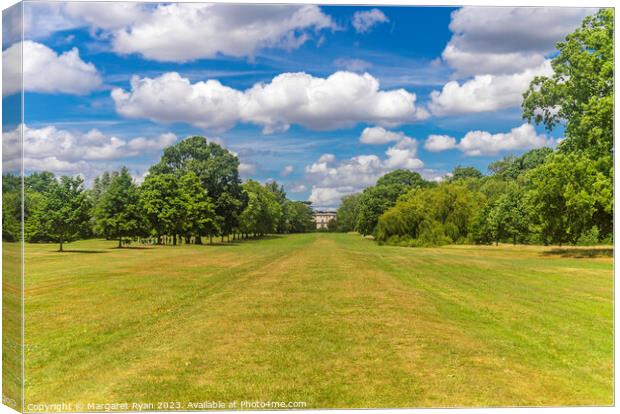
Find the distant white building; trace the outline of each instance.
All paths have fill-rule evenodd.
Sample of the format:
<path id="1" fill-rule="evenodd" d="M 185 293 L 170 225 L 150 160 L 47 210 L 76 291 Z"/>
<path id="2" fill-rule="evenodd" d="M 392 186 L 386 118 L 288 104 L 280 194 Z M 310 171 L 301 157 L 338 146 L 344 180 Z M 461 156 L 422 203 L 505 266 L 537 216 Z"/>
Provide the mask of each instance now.
<path id="1" fill-rule="evenodd" d="M 328 223 L 336 219 L 336 212 L 322 211 L 315 211 L 313 214 L 314 221 L 315 221 L 317 230 L 322 229 L 328 229 Z"/>

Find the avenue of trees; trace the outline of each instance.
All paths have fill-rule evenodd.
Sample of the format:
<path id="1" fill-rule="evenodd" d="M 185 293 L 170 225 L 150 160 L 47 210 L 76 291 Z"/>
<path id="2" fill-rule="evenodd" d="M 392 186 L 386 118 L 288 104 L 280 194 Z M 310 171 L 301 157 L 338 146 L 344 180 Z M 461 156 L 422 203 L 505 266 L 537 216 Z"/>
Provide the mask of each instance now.
<path id="1" fill-rule="evenodd" d="M 519 157 L 509 156 L 488 165 L 488 174 L 484 175 L 474 167 L 456 167 L 450 178 L 440 183 L 426 182 L 416 173 L 408 171 L 395 171 L 379 179 L 376 185 L 365 189 L 362 193 L 345 197 L 337 213 L 338 228 L 342 231 L 357 231 L 364 235 L 372 234 L 381 243 L 415 246 L 426 246 L 453 243 L 482 243 L 591 244 L 612 242 L 613 208 L 613 9 L 604 9 L 595 15 L 586 18 L 578 29 L 557 45 L 558 53 L 552 61 L 553 76 L 535 78 L 525 93 L 522 106 L 524 119 L 543 125 L 550 131 L 558 127 L 564 127 L 564 138 L 554 151 L 549 148 L 534 149 Z"/>
<path id="2" fill-rule="evenodd" d="M 132 240 L 161 244 L 203 244 L 203 238 L 211 243 L 214 237 L 220 237 L 222 242 L 240 238 L 258 237 L 271 233 L 305 232 L 314 228 L 311 208 L 305 203 L 287 199 L 284 188 L 273 181 L 264 185 L 252 180 L 242 183 L 238 173 L 239 160 L 234 155 L 215 143 L 208 143 L 204 137 L 194 136 L 166 149 L 159 163 L 152 166 L 143 183 L 138 186 L 126 168 L 110 173 L 105 173 L 95 179 L 91 189 L 86 189 L 80 177 L 56 177 L 50 172 L 34 173 L 24 177 L 24 239 L 29 242 L 57 242 L 62 252 L 64 243 L 83 238 L 97 237 L 118 240 L 118 247 Z M 3 241 L 19 241 L 21 228 L 20 178 L 6 173 L 3 177 Z"/>
<path id="3" fill-rule="evenodd" d="M 602 9 L 596 15 L 585 18 L 580 27 L 557 45 L 558 52 L 552 60 L 553 76 L 536 77 L 522 97 L 523 118 L 549 129 L 562 128 L 564 137 L 555 150 L 548 148 L 534 149 L 518 157 L 510 155 L 490 164 L 487 175 L 473 167 L 458 166 L 449 177 L 440 183 L 428 181 L 416 172 L 401 170 L 390 172 L 360 193 L 344 197 L 330 230 L 353 231 L 372 236 L 380 243 L 414 246 L 427 246 L 454 243 L 474 243 L 591 244 L 612 242 L 613 220 L 613 17 L 613 9 Z M 127 241 L 140 239 L 155 244 L 203 243 L 219 236 L 222 241 L 261 236 L 271 233 L 305 232 L 313 229 L 312 211 L 306 203 L 288 200 L 283 187 L 272 181 L 264 185 L 252 180 L 242 183 L 238 173 L 239 161 L 231 152 L 196 135 L 165 149 L 160 161 L 151 167 L 143 183 L 138 185 L 126 169 L 100 175 L 88 190 L 80 177 L 56 177 L 47 171 L 24 176 L 24 239 L 30 242 L 58 242 L 62 251 L 64 243 L 80 238 L 99 237 L 117 240 L 119 248 Z M 21 238 L 21 178 L 6 173 L 3 177 L 3 240 L 13 241 Z"/>

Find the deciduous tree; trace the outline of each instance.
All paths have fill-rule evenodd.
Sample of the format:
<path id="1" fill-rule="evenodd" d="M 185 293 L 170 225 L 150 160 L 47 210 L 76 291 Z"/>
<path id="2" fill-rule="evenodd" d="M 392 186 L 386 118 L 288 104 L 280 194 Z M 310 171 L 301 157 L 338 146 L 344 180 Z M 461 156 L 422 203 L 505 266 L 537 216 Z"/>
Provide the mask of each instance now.
<path id="1" fill-rule="evenodd" d="M 123 167 L 118 173 L 113 175 L 113 177 L 100 196 L 94 210 L 96 225 L 100 232 L 118 240 L 118 248 L 122 247 L 123 238 L 135 236 L 143 225 L 143 214 L 140 202 L 139 190 L 132 178 L 127 168 Z"/>
<path id="2" fill-rule="evenodd" d="M 80 177 L 61 176 L 59 181 L 55 180 L 51 181 L 45 195 L 42 207 L 37 212 L 36 222 L 40 231 L 52 240 L 59 243 L 59 251 L 63 251 L 64 243 L 75 240 L 79 235 L 84 226 L 88 224 L 90 211 L 91 206 L 83 186 L 83 179 Z"/>

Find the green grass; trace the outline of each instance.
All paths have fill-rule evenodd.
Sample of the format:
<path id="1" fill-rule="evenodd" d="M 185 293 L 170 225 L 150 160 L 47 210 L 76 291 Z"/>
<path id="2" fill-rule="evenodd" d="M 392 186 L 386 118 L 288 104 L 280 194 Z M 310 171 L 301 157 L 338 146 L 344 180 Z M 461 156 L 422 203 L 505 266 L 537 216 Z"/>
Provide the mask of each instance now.
<path id="1" fill-rule="evenodd" d="M 605 254 L 564 248 L 511 246 L 487 247 L 459 246 L 425 249 L 378 246 L 355 235 L 317 233 L 278 237 L 229 245 L 114 249 L 115 241 L 81 241 L 66 246 L 73 251 L 59 254 L 55 245 L 26 245 L 26 404 L 60 402 L 139 402 L 220 400 L 305 401 L 308 407 L 392 407 L 609 405 L 613 403 L 613 260 Z"/>
<path id="2" fill-rule="evenodd" d="M 21 243 L 4 243 L 2 254 L 2 283 L 3 287 L 2 302 L 2 395 L 4 403 L 14 409 L 21 409 L 22 391 L 22 368 L 21 315 L 22 310 L 21 303 L 22 292 L 21 279 Z"/>

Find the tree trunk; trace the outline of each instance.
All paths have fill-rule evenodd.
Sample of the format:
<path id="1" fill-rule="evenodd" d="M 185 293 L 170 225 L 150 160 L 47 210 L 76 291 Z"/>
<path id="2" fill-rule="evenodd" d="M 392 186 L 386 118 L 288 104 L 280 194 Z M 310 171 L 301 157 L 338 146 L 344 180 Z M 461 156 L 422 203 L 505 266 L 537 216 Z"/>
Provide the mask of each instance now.
<path id="1" fill-rule="evenodd" d="M 209 244 L 212 245 L 213 243 L 213 236 L 211 235 L 209 235 Z"/>
<path id="2" fill-rule="evenodd" d="M 224 236 L 222 233 L 221 238 L 221 243 L 225 242 L 224 241 Z"/>
<path id="3" fill-rule="evenodd" d="M 176 234 L 172 236 L 173 238 L 173 246 L 176 246 L 177 244 L 177 236 Z"/>
<path id="4" fill-rule="evenodd" d="M 198 236 L 195 236 L 195 242 L 193 242 L 197 245 L 202 245 L 202 239 L 200 235 L 196 235 Z"/>
<path id="5" fill-rule="evenodd" d="M 61 238 L 60 243 L 59 251 L 61 252 L 64 252 L 63 247 L 63 241 Z"/>
<path id="6" fill-rule="evenodd" d="M 118 248 L 121 248 L 122 246 L 122 237 L 119 237 L 118 242 Z"/>
<path id="7" fill-rule="evenodd" d="M 190 235 L 186 235 L 185 238 L 185 244 L 190 244 L 191 242 L 191 237 Z"/>

